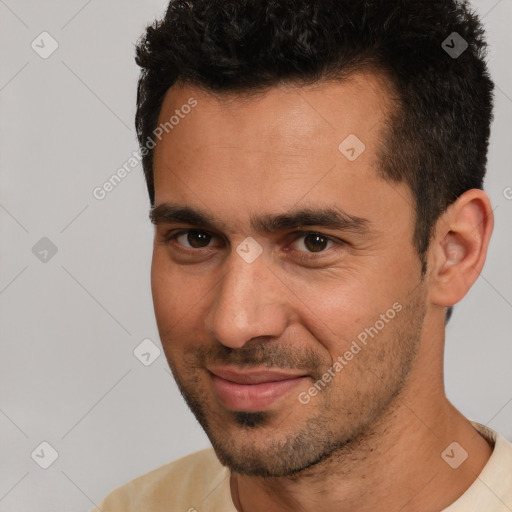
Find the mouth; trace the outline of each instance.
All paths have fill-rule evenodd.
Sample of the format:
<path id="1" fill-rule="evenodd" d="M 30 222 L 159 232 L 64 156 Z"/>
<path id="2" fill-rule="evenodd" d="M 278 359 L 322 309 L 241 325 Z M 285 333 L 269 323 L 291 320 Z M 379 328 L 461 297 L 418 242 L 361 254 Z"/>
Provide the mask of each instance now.
<path id="1" fill-rule="evenodd" d="M 242 370 L 232 367 L 208 367 L 209 374 L 214 392 L 217 398 L 225 407 L 234 411 L 247 412 L 256 412 L 266 410 L 273 404 L 287 395 L 297 387 L 304 383 L 308 379 L 307 375 L 290 372 L 276 371 L 265 369 L 250 369 Z"/>

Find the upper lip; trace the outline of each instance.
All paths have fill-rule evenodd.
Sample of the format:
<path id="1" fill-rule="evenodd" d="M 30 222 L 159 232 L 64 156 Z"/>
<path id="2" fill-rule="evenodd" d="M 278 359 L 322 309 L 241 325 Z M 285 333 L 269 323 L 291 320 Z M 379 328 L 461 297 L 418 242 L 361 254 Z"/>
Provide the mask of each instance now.
<path id="1" fill-rule="evenodd" d="M 211 367 L 207 369 L 213 374 L 225 380 L 239 384 L 258 384 L 270 382 L 275 382 L 303 377 L 306 374 L 289 373 L 273 370 L 253 368 L 248 368 L 243 370 L 230 367 Z"/>

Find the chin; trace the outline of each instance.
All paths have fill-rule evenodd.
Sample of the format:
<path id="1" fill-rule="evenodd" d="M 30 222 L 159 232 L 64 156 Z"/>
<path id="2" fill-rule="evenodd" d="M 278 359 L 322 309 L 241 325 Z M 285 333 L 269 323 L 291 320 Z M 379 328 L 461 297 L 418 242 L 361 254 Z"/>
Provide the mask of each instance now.
<path id="1" fill-rule="evenodd" d="M 350 446 L 351 441 L 345 437 L 340 440 L 327 426 L 323 420 L 310 419 L 301 426 L 294 422 L 289 430 L 273 424 L 274 415 L 268 412 L 232 412 L 229 426 L 225 423 L 212 425 L 208 419 L 202 426 L 209 438 L 220 462 L 234 472 L 242 475 L 262 477 L 292 477 L 328 459 L 337 451 Z M 220 418 L 212 415 L 211 418 Z"/>

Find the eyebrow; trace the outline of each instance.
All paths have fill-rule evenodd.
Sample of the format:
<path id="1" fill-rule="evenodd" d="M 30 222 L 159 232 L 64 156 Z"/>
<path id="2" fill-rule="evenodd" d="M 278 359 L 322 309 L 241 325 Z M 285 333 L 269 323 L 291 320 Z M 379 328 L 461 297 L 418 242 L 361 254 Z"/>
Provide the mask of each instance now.
<path id="1" fill-rule="evenodd" d="M 251 228 L 255 233 L 268 234 L 306 226 L 318 226 L 365 235 L 371 232 L 369 220 L 364 218 L 352 215 L 336 207 L 337 208 L 306 208 L 298 210 L 294 210 L 284 214 L 267 214 L 251 217 L 250 222 Z M 199 227 L 216 230 L 227 230 L 225 224 L 215 219 L 211 214 L 191 207 L 168 203 L 164 203 L 150 209 L 150 220 L 154 225 L 177 223 L 184 223 Z"/>

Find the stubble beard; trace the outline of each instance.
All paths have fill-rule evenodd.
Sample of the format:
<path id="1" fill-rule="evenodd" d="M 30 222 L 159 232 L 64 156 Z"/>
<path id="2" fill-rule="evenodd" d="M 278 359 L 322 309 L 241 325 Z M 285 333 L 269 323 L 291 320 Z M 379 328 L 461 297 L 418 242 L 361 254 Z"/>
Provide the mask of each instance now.
<path id="1" fill-rule="evenodd" d="M 240 412 L 223 410 L 222 415 L 208 407 L 207 397 L 211 395 L 210 390 L 201 389 L 201 380 L 198 375 L 199 367 L 192 371 L 188 379 L 183 376 L 186 372 L 179 371 L 168 356 L 169 364 L 184 399 L 209 438 L 220 462 L 233 472 L 243 475 L 263 477 L 291 477 L 322 463 L 343 463 L 349 461 L 363 444 L 368 445 L 379 433 L 385 418 L 390 416 L 407 384 L 407 378 L 414 364 L 420 338 L 425 311 L 424 299 L 419 294 L 411 297 L 403 312 L 384 331 L 385 336 L 374 340 L 349 363 L 352 367 L 351 377 L 357 380 L 357 385 L 352 386 L 346 381 L 341 393 L 349 389 L 352 396 L 336 402 L 336 379 L 344 378 L 338 376 L 308 404 L 300 404 L 298 400 L 292 409 L 303 408 L 304 414 L 308 414 L 310 405 L 318 404 L 314 413 L 300 425 L 279 428 L 287 419 L 276 420 L 280 411 Z M 371 383 L 366 387 L 360 385 L 366 381 Z"/>

